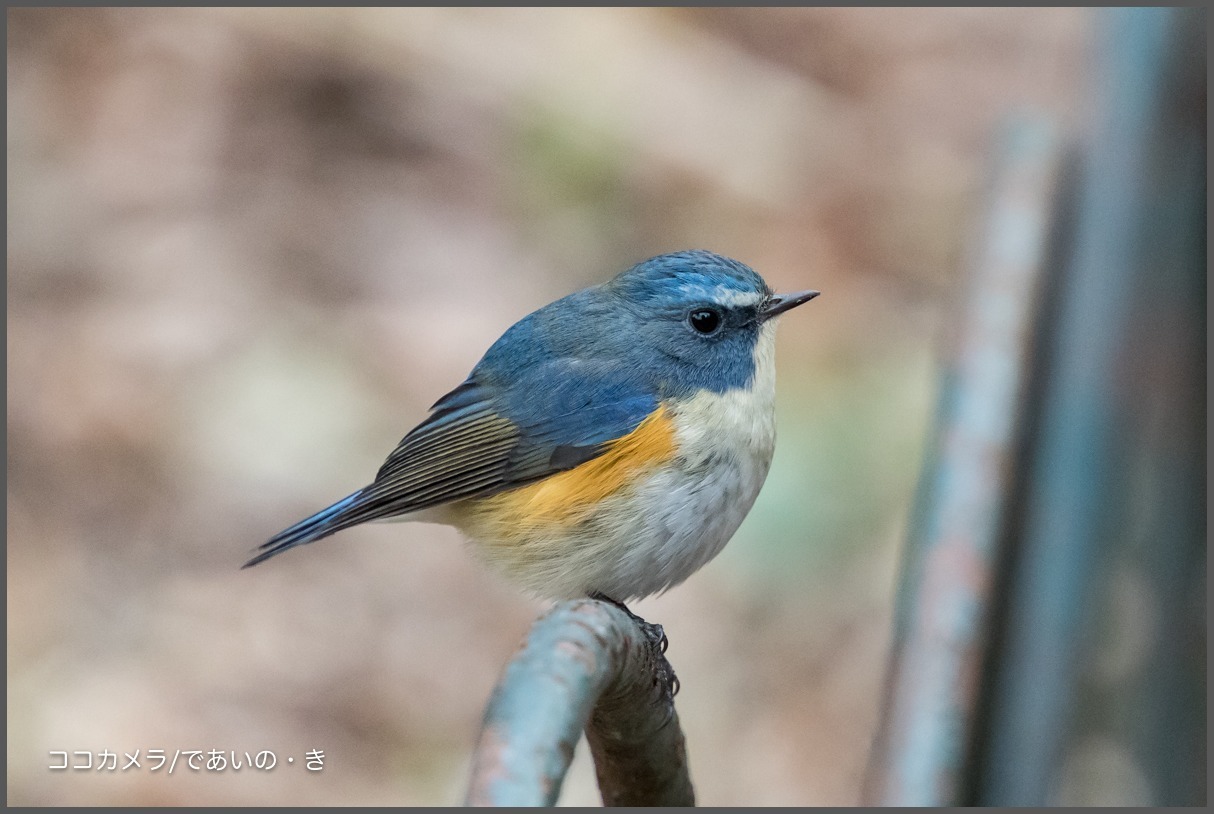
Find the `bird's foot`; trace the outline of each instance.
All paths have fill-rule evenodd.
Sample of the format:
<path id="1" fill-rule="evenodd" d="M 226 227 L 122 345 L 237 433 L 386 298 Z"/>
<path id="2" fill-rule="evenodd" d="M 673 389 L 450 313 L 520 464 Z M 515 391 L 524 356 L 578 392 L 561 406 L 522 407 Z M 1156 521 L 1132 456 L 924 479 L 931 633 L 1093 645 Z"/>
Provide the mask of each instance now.
<path id="1" fill-rule="evenodd" d="M 596 592 L 591 594 L 590 598 L 611 604 L 625 612 L 641 629 L 650 644 L 655 650 L 657 669 L 659 676 L 670 690 L 672 696 L 677 695 L 681 686 L 673 668 L 665 656 L 669 645 L 669 641 L 661 624 L 649 622 L 631 611 L 623 602 L 616 600 L 601 593 Z"/>

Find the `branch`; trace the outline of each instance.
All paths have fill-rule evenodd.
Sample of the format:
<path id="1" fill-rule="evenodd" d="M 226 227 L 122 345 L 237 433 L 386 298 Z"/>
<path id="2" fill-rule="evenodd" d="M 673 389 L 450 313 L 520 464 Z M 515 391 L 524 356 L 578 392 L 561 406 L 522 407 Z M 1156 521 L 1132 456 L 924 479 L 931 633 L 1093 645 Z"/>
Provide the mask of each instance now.
<path id="1" fill-rule="evenodd" d="M 624 610 L 602 601 L 585 599 L 559 603 L 534 624 L 526 641 L 506 669 L 488 704 L 474 760 L 466 804 L 493 806 L 554 805 L 581 731 L 585 728 L 605 805 L 694 805 L 694 796 L 687 769 L 684 740 L 674 707 L 671 686 L 674 674 L 656 642 L 661 629 L 629 616 Z"/>

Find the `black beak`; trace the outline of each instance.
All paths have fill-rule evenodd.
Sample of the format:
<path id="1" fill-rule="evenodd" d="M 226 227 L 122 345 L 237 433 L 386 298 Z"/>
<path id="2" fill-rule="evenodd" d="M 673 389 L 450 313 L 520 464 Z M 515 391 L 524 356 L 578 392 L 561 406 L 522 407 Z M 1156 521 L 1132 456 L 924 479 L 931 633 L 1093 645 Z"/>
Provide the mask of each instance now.
<path id="1" fill-rule="evenodd" d="M 767 320 L 805 303 L 818 296 L 821 292 L 814 290 L 773 295 L 761 309 L 759 315 L 761 320 Z"/>

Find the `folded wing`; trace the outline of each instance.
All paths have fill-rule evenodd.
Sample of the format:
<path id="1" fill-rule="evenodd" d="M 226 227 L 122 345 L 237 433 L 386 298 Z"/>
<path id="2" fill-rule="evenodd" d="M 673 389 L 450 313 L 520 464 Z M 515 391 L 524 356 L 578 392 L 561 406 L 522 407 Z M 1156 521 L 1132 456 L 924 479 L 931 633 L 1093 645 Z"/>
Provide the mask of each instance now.
<path id="1" fill-rule="evenodd" d="M 535 367 L 503 393 L 490 382 L 478 381 L 476 374 L 438 401 L 425 421 L 412 430 L 389 456 L 371 484 L 264 542 L 246 568 L 293 547 L 310 543 L 357 524 L 404 515 L 454 501 L 493 494 L 575 467 L 604 453 L 611 441 L 631 433 L 658 405 L 657 393 L 610 364 L 556 359 Z"/>

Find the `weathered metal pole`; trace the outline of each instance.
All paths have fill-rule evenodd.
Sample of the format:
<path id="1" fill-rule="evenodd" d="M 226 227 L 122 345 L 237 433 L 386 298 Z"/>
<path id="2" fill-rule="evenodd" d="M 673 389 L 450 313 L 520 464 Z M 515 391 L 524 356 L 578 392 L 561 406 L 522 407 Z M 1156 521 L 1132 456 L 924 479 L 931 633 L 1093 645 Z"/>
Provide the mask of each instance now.
<path id="1" fill-rule="evenodd" d="M 472 777 L 466 801 L 468 805 L 503 806 L 554 805 L 583 728 L 590 745 L 605 805 L 691 806 L 695 801 L 687 769 L 684 739 L 674 707 L 671 685 L 672 671 L 651 635 L 623 610 L 603 601 L 587 599 L 560 603 L 535 623 L 521 650 L 508 665 L 488 705 L 473 763 Z"/>
<path id="2" fill-rule="evenodd" d="M 991 616 L 1011 506 L 1020 442 L 1020 419 L 1030 380 L 1034 335 L 1042 302 L 1051 226 L 1062 156 L 1060 135 L 1048 120 L 1025 116 L 1006 124 L 987 193 L 987 211 L 975 238 L 946 362 L 934 445 L 924 471 L 902 571 L 895 634 L 882 727 L 873 749 L 865 791 L 869 804 L 908 806 L 958 806 L 969 738 L 975 726 Z"/>
<path id="3" fill-rule="evenodd" d="M 1205 22 L 1203 9 L 1140 8 L 1103 11 L 1087 124 L 1063 181 L 1047 251 L 1043 239 L 1053 147 L 1025 131 L 1008 141 L 956 346 L 948 362 L 936 444 L 925 473 L 903 574 L 886 713 L 870 770 L 868 801 L 887 804 L 1036 806 L 1061 803 L 1200 805 L 1205 804 L 1205 301 L 1206 297 Z"/>
<path id="4" fill-rule="evenodd" d="M 1206 280 L 1205 11 L 1197 8 L 1120 8 L 1103 11 L 1090 105 L 1092 117 L 1082 149 L 1068 250 L 1062 258 L 1052 324 L 1041 344 L 1035 427 L 1025 471 L 1015 559 L 1011 564 L 982 737 L 977 742 L 972 804 L 1018 806 L 1104 802 L 1115 805 L 1203 805 L 1205 801 L 1205 312 Z M 1111 671 L 1095 668 L 1095 658 L 1120 632 L 1108 617 L 1116 611 L 1141 628 L 1133 656 Z M 1132 586 L 1137 608 L 1115 593 L 1118 575 Z"/>

